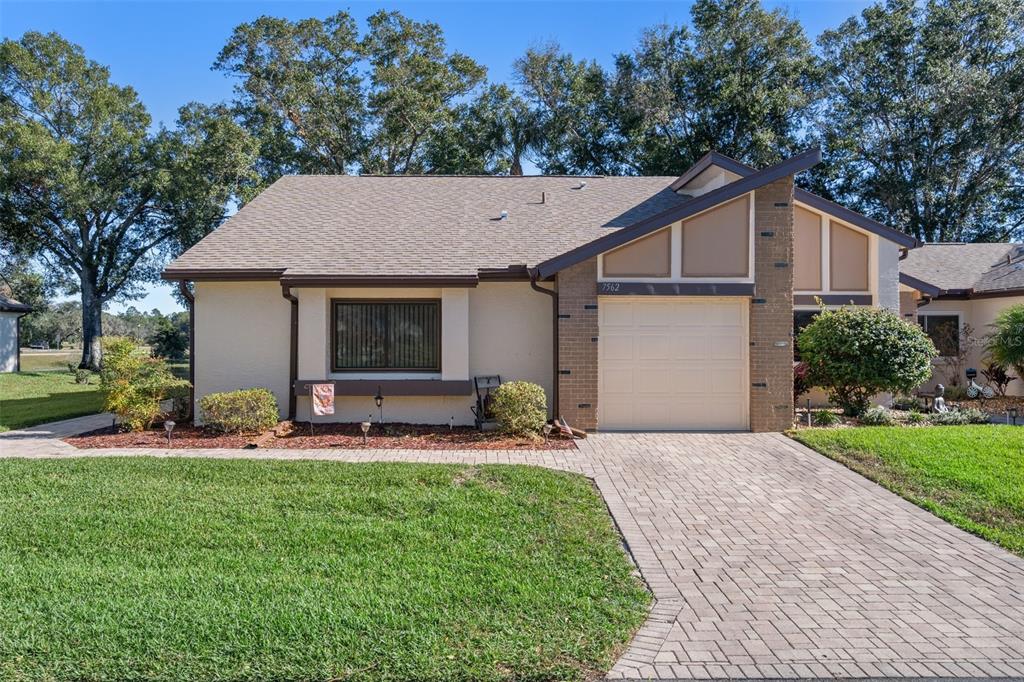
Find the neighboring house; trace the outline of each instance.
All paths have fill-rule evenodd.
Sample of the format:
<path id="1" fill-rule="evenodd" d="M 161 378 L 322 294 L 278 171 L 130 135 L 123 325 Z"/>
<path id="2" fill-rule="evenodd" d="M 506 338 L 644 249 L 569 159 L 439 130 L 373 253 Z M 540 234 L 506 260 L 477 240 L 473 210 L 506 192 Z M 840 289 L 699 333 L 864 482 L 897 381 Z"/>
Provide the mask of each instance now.
<path id="1" fill-rule="evenodd" d="M 20 372 L 20 318 L 33 311 L 32 307 L 0 294 L 0 372 Z"/>
<path id="2" fill-rule="evenodd" d="M 828 305 L 857 304 L 899 309 L 898 263 L 902 252 L 916 240 L 793 186 L 795 176 L 821 160 L 814 149 L 760 171 L 711 153 L 680 177 L 589 177 L 293 176 L 281 178 L 219 228 L 168 266 L 164 278 L 194 283 L 194 382 L 196 398 L 217 391 L 262 385 L 273 391 L 283 412 L 305 421 L 310 416 L 309 383 L 332 381 L 336 390 L 336 415 L 314 421 L 356 421 L 376 412 L 372 396 L 383 393 L 385 421 L 472 424 L 473 376 L 492 375 L 535 382 L 546 390 L 553 413 L 582 429 L 703 429 L 773 431 L 792 425 L 793 318 L 815 309 L 818 296 Z"/>
<path id="3" fill-rule="evenodd" d="M 986 364 L 983 337 L 992 331 L 991 326 L 999 312 L 1012 305 L 1024 303 L 1024 244 L 982 244 L 938 243 L 926 245 L 910 252 L 901 265 L 901 313 L 905 319 L 919 322 L 943 354 L 948 356 L 958 352 L 960 340 L 956 331 L 969 324 L 981 341 L 967 353 L 967 366 L 980 369 Z M 936 361 L 936 371 L 930 386 L 939 382 L 952 383 L 943 367 L 945 363 L 941 358 Z M 1009 394 L 1024 395 L 1024 379 L 1009 383 Z M 961 385 L 965 377 L 959 377 Z"/>

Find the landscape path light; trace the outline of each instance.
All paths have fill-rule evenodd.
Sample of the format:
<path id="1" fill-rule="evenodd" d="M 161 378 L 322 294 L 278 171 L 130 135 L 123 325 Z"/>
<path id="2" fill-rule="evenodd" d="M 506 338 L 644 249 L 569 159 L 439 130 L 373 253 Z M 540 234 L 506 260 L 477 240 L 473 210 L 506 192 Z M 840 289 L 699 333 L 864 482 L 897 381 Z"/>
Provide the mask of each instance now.
<path id="1" fill-rule="evenodd" d="M 167 438 L 168 447 L 170 447 L 171 443 L 172 432 L 176 425 L 175 421 L 169 420 L 164 421 L 164 427 L 166 432 Z"/>
<path id="2" fill-rule="evenodd" d="M 378 385 L 376 394 L 374 398 L 377 407 L 379 411 L 379 420 L 382 425 L 383 423 L 383 411 L 382 407 L 384 399 L 381 391 L 381 387 L 382 386 Z"/>

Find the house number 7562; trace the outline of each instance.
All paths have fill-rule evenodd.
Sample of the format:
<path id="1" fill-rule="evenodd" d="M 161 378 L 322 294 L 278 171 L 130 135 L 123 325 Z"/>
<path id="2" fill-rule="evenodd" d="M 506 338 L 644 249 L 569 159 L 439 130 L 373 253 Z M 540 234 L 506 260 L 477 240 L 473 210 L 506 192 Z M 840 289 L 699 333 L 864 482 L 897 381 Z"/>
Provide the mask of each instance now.
<path id="1" fill-rule="evenodd" d="M 616 292 L 620 291 L 620 283 L 614 282 L 602 282 L 600 286 L 601 286 L 601 291 L 609 293 Z"/>

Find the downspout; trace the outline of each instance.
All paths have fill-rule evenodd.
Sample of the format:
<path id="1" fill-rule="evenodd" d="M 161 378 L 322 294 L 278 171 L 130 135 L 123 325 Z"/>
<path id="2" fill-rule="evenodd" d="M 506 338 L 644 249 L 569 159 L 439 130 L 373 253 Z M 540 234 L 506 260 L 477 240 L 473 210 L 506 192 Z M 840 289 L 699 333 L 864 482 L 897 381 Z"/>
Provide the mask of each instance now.
<path id="1" fill-rule="evenodd" d="M 552 418 L 557 421 L 559 406 L 558 398 L 559 394 L 559 341 L 558 324 L 559 320 L 558 313 L 558 294 L 556 290 L 543 288 L 537 284 L 538 273 L 535 269 L 530 271 L 530 285 L 534 290 L 552 297 L 552 337 L 553 341 L 552 356 L 552 375 L 553 379 L 552 388 Z"/>
<path id="2" fill-rule="evenodd" d="M 189 381 L 190 385 L 189 394 L 189 414 L 193 414 L 195 410 L 195 368 L 196 364 L 195 347 L 195 300 L 194 295 L 189 288 L 187 280 L 179 280 L 179 291 L 187 303 L 189 311 Z"/>
<path id="3" fill-rule="evenodd" d="M 292 292 L 288 285 L 282 284 L 282 296 L 291 303 L 290 322 L 290 339 L 289 378 L 288 419 L 292 421 L 296 418 L 296 406 L 295 385 L 297 380 L 298 368 L 298 323 L 299 302 L 297 297 Z"/>

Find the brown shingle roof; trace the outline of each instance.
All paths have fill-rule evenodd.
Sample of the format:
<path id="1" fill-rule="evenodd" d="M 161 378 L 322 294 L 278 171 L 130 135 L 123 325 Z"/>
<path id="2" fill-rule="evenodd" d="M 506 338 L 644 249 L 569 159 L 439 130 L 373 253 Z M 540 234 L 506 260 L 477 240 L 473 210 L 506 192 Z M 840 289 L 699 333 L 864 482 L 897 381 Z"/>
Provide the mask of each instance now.
<path id="1" fill-rule="evenodd" d="M 901 272 L 944 290 L 971 290 L 975 293 L 990 293 L 1009 290 L 1024 289 L 1024 244 L 1010 244 L 1006 243 L 986 244 L 936 243 L 927 245 L 910 251 L 907 257 L 901 264 Z"/>
<path id="2" fill-rule="evenodd" d="M 221 226 L 170 264 L 165 274 L 172 278 L 176 272 L 226 269 L 285 270 L 288 275 L 359 276 L 472 276 L 480 270 L 519 264 L 534 265 L 688 200 L 669 189 L 675 177 L 616 177 L 288 176 L 281 178 Z M 502 210 L 509 212 L 508 220 L 499 220 Z"/>
<path id="3" fill-rule="evenodd" d="M 14 299 L 0 293 L 0 312 L 32 312 L 33 308 Z"/>

